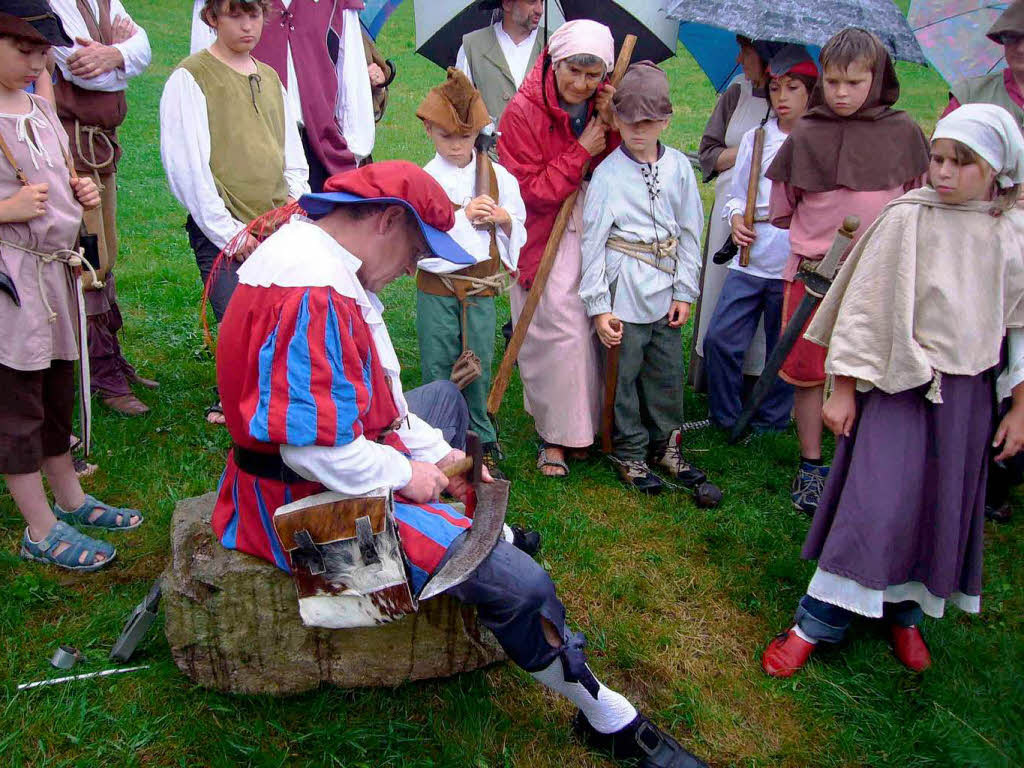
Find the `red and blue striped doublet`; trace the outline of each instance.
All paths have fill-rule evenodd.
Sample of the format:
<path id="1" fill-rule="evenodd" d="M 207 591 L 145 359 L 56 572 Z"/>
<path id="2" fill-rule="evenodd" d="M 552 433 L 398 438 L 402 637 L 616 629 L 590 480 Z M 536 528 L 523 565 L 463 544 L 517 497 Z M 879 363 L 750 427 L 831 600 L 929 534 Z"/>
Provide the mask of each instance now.
<path id="1" fill-rule="evenodd" d="M 236 288 L 220 328 L 217 356 L 218 385 L 229 432 L 237 445 L 257 453 L 278 454 L 280 445 L 307 446 L 343 446 L 362 436 L 368 440 L 383 442 L 408 456 L 399 434 L 391 430 L 399 415 L 386 372 L 379 360 L 372 332 L 357 301 L 329 287 L 264 287 L 242 284 Z M 240 470 L 229 454 L 213 516 L 213 529 L 224 547 L 253 554 L 289 571 L 289 561 L 272 526 L 273 513 L 279 507 L 326 489 L 317 482 L 288 483 L 259 477 Z M 396 500 L 396 516 L 402 543 L 411 565 L 416 590 L 439 565 L 451 543 L 472 521 L 444 504 L 416 505 Z"/>

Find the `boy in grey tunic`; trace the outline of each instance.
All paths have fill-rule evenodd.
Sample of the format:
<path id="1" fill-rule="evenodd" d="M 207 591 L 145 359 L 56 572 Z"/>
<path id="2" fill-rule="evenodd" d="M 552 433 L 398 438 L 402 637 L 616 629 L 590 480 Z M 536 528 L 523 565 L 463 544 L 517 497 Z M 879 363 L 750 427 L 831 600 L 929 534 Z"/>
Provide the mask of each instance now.
<path id="1" fill-rule="evenodd" d="M 698 297 L 703 211 L 694 174 L 684 154 L 659 142 L 672 113 L 667 77 L 654 63 L 644 61 L 630 66 L 614 96 L 615 122 L 624 142 L 597 167 L 585 198 L 581 280 L 579 294 L 605 348 L 621 347 L 614 407 L 613 460 L 624 483 L 646 493 L 659 493 L 663 484 L 646 463 L 651 462 L 690 488 L 705 481 L 704 473 L 684 461 L 681 451 L 683 412 L 683 355 L 679 329 L 688 321 L 691 305 Z"/>

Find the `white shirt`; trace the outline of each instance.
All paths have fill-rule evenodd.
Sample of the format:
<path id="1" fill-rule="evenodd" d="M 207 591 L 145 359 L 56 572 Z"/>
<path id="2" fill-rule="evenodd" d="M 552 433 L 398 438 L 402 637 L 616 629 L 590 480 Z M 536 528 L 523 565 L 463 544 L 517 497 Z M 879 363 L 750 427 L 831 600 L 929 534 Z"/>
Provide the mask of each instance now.
<path id="1" fill-rule="evenodd" d="M 479 263 L 490 259 L 490 230 L 473 226 L 468 220 L 464 208 L 476 196 L 476 151 L 467 167 L 459 168 L 437 154 L 423 169 L 441 184 L 452 203 L 463 208 L 455 212 L 455 226 L 447 233 Z M 501 261 L 510 272 L 516 272 L 520 250 L 528 238 L 525 227 L 526 211 L 517 180 L 505 169 L 497 163 L 493 163 L 498 184 L 499 206 L 508 211 L 512 220 L 510 232 L 507 236 L 501 226 L 496 228 L 496 238 Z M 440 258 L 435 257 L 418 261 L 418 269 L 440 274 L 456 271 L 465 267 Z"/>
<path id="2" fill-rule="evenodd" d="M 520 87 L 527 73 L 529 63 L 539 30 L 535 28 L 521 43 L 516 43 L 507 33 L 504 29 L 501 20 L 493 25 L 497 40 L 511 74 L 515 82 L 516 88 Z M 463 72 L 472 82 L 473 77 L 464 46 L 460 46 L 457 56 L 456 68 Z"/>
<path id="3" fill-rule="evenodd" d="M 191 73 L 181 67 L 172 72 L 165 85 L 160 103 L 160 154 L 172 193 L 186 209 L 206 236 L 221 249 L 248 224 L 234 218 L 218 194 L 210 164 L 211 141 L 206 97 Z M 308 192 L 308 167 L 290 102 L 284 98 L 285 117 L 284 176 L 291 197 L 295 199 Z"/>
<path id="4" fill-rule="evenodd" d="M 396 431 L 411 454 L 412 460 L 436 464 L 452 450 L 440 432 L 409 411 L 400 382 L 400 366 L 382 315 L 383 307 L 376 295 L 366 292 L 357 279 L 360 260 L 307 218 L 296 216 L 254 251 L 238 271 L 239 284 L 256 286 L 309 287 L 329 285 L 340 294 L 355 299 L 371 331 L 379 361 L 387 374 L 402 424 Z M 380 487 L 401 488 L 410 482 L 412 475 L 410 460 L 394 448 L 359 437 L 344 446 L 280 446 L 281 458 L 291 469 L 308 480 L 319 482 L 331 490 L 361 496 Z M 293 258 L 296 253 L 302 253 L 303 259 Z"/>
<path id="5" fill-rule="evenodd" d="M 750 262 L 748 267 L 740 267 L 738 255 L 732 260 L 730 267 L 743 273 L 767 279 L 781 279 L 790 254 L 789 230 L 776 228 L 766 221 L 761 222 L 755 221 L 754 229 L 757 236 L 750 250 Z M 726 192 L 728 198 L 723 210 L 723 218 L 731 224 L 732 215 L 745 214 L 748 182 L 752 160 L 755 127 L 745 133 L 739 143 L 735 169 Z M 788 135 L 779 130 L 777 119 L 771 118 L 765 125 L 765 141 L 759 177 L 755 210 L 755 219 L 767 219 L 772 182 L 765 174 Z"/>
<path id="6" fill-rule="evenodd" d="M 55 53 L 56 62 L 65 80 L 88 90 L 115 92 L 125 90 L 130 79 L 139 75 L 149 66 L 152 56 L 149 40 L 145 30 L 136 24 L 136 32 L 126 41 L 112 46 L 121 52 L 125 67 L 115 69 L 103 75 L 92 78 L 82 78 L 72 75 L 67 65 L 67 59 L 83 47 L 77 43 L 70 47 L 54 46 L 51 50 Z M 70 38 L 92 39 L 75 0 L 51 0 L 50 6 L 60 18 L 67 33 Z M 120 0 L 111 0 L 110 9 L 111 23 L 118 16 L 131 19 Z M 99 14 L 97 0 L 86 0 L 97 18 Z"/>
<path id="7" fill-rule="evenodd" d="M 335 99 L 335 116 L 350 151 L 360 160 L 371 154 L 375 141 L 375 124 L 372 94 L 365 58 L 359 15 L 357 10 L 343 10 L 343 33 L 339 42 L 339 51 L 336 66 L 338 89 Z M 216 36 L 215 31 L 201 19 L 200 14 L 205 0 L 195 0 L 194 4 L 191 37 L 191 53 L 210 47 Z M 302 109 L 297 77 L 290 45 L 286 53 L 287 71 L 284 79 L 287 98 L 291 105 L 291 113 L 302 127 Z M 294 0 L 281 0 L 286 10 Z M 345 49 L 354 52 L 351 56 L 344 56 Z"/>
<path id="8" fill-rule="evenodd" d="M 586 193 L 583 215 L 582 262 L 579 295 L 589 317 L 609 312 L 624 321 L 639 324 L 653 323 L 667 316 L 672 300 L 693 303 L 699 294 L 703 210 L 696 179 L 689 161 L 680 151 L 664 146 L 662 155 L 653 166 L 637 162 L 628 156 L 620 145 L 597 167 Z M 678 237 L 673 275 L 605 245 L 611 235 L 632 242 L 650 243 Z M 653 204 L 643 174 L 644 169 L 657 170 L 659 194 Z M 673 265 L 672 259 L 661 259 L 666 268 Z M 615 288 L 613 302 L 611 294 L 612 284 Z"/>

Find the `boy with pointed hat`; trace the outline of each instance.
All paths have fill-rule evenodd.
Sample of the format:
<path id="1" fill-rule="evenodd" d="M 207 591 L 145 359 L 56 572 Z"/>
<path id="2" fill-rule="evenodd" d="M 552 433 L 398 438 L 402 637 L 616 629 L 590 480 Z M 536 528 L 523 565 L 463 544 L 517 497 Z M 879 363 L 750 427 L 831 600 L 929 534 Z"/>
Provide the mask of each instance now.
<path id="1" fill-rule="evenodd" d="M 492 463 L 502 458 L 496 432 L 486 412 L 486 400 L 490 386 L 496 323 L 495 297 L 506 288 L 506 274 L 516 271 L 520 249 L 526 240 L 526 211 L 515 177 L 474 147 L 482 130 L 491 122 L 481 95 L 462 72 L 449 68 L 446 81 L 431 90 L 416 111 L 437 151 L 424 170 L 441 184 L 456 210 L 452 236 L 477 262 L 465 269 L 439 259 L 425 259 L 418 264 L 417 285 L 417 325 L 423 382 L 452 379 L 459 383 L 470 410 L 471 428 L 477 432 Z"/>

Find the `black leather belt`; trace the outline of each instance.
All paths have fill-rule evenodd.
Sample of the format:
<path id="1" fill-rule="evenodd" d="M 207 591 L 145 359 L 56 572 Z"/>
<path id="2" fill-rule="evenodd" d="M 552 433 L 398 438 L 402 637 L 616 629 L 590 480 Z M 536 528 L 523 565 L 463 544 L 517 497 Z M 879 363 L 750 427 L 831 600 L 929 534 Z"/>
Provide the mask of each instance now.
<path id="1" fill-rule="evenodd" d="M 274 480 L 289 484 L 308 482 L 284 463 L 280 455 L 276 453 L 272 454 L 257 452 L 244 448 L 236 444 L 232 448 L 232 452 L 236 466 L 242 471 L 260 478 Z"/>

